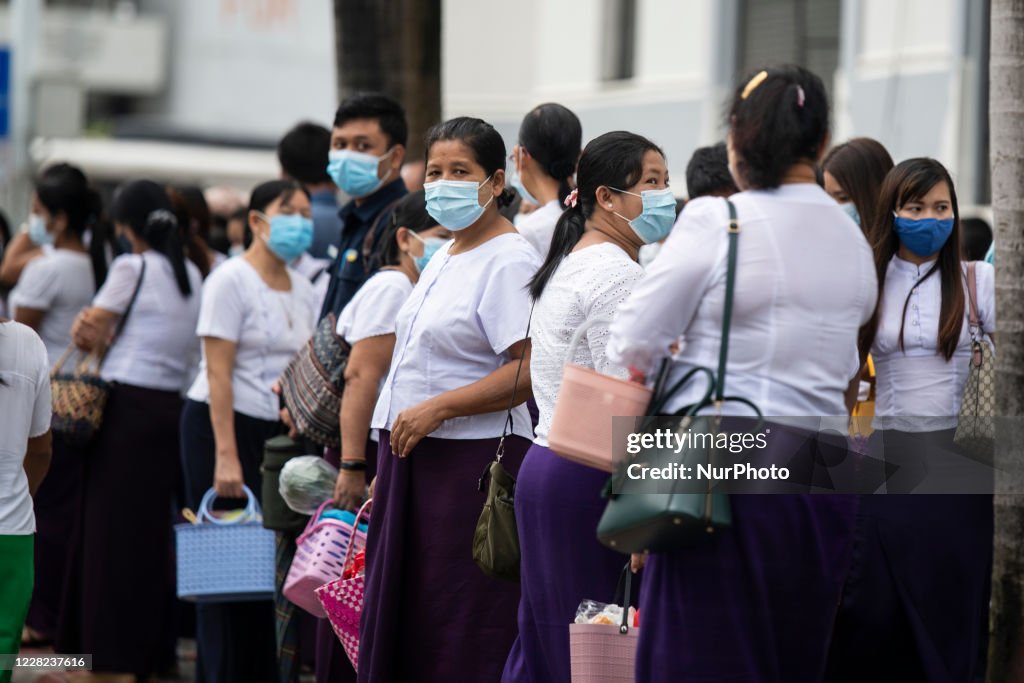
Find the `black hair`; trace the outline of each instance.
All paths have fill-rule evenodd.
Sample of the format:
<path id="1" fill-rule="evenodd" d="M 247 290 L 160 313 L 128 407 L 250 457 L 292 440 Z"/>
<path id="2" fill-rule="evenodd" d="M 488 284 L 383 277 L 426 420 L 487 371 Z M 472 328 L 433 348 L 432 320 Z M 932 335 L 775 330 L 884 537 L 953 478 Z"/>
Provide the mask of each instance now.
<path id="1" fill-rule="evenodd" d="M 572 190 L 571 182 L 581 150 L 582 142 L 582 128 L 578 117 L 568 108 L 556 103 L 547 103 L 538 106 L 528 113 L 522 122 L 519 130 L 518 141 L 539 164 L 550 177 L 559 181 L 559 201 L 563 201 Z"/>
<path id="2" fill-rule="evenodd" d="M 426 211 L 425 192 L 421 190 L 406 195 L 396 203 L 386 227 L 377 241 L 377 245 L 371 259 L 378 267 L 398 265 L 401 261 L 401 252 L 397 243 L 396 236 L 399 229 L 404 227 L 416 234 L 437 226 L 438 222 Z"/>
<path id="3" fill-rule="evenodd" d="M 333 127 L 337 128 L 342 126 L 350 120 L 365 119 L 377 120 L 382 130 L 389 140 L 389 146 L 400 144 L 406 146 L 408 135 L 408 125 L 405 112 L 401 104 L 389 96 L 379 93 L 357 93 L 343 100 L 336 112 Z"/>
<path id="4" fill-rule="evenodd" d="M 427 159 L 433 144 L 444 141 L 458 141 L 470 148 L 477 163 L 481 165 L 488 177 L 492 178 L 497 171 L 506 169 L 506 148 L 502 137 L 492 125 L 478 118 L 466 117 L 457 117 L 435 125 L 427 133 L 425 147 Z M 514 200 L 515 194 L 507 185 L 502 193 L 495 201 L 499 209 L 509 205 Z"/>
<path id="5" fill-rule="evenodd" d="M 720 142 L 714 145 L 696 149 L 688 162 L 686 170 L 686 180 L 688 196 L 690 200 L 705 196 L 711 196 L 730 195 L 736 193 L 738 189 L 729 169 L 727 149 L 724 142 Z"/>
<path id="6" fill-rule="evenodd" d="M 795 65 L 781 65 L 755 71 L 739 84 L 730 107 L 730 130 L 738 174 L 751 188 L 762 189 L 778 187 L 786 170 L 802 159 L 814 161 L 828 133 L 829 105 L 825 88 L 820 78 L 805 68 Z"/>
<path id="7" fill-rule="evenodd" d="M 183 242 L 178 221 L 173 212 L 173 205 L 164 187 L 150 180 L 137 180 L 120 185 L 115 193 L 111 209 L 112 218 L 115 222 L 124 224 L 140 239 L 167 258 L 171 264 L 179 290 L 184 297 L 190 296 L 192 291 L 187 272 Z"/>
<path id="8" fill-rule="evenodd" d="M 993 240 L 992 230 L 988 223 L 980 218 L 961 218 L 961 225 L 962 231 L 961 235 L 962 257 L 968 261 L 978 261 L 984 259 Z"/>
<path id="9" fill-rule="evenodd" d="M 103 206 L 99 194 L 89 186 L 85 174 L 77 167 L 64 163 L 59 163 L 44 169 L 35 185 L 35 196 L 53 217 L 62 212 L 66 217 L 68 231 L 84 241 L 85 231 L 90 230 L 92 234 L 89 249 L 95 283 L 98 289 L 105 281 L 108 265 L 106 247 L 112 240 L 106 225 L 101 220 Z"/>
<path id="10" fill-rule="evenodd" d="M 1 208 L 0 211 L 0 254 L 2 254 L 3 249 L 9 244 L 11 237 L 10 225 L 6 215 Z"/>
<path id="11" fill-rule="evenodd" d="M 579 160 L 577 172 L 577 206 L 566 209 L 557 221 L 551 246 L 544 262 L 529 283 L 530 293 L 534 300 L 538 300 L 550 279 L 562 261 L 572 250 L 584 234 L 586 220 L 591 217 L 596 206 L 596 192 L 600 186 L 623 189 L 630 188 L 639 181 L 643 170 L 643 157 L 650 150 L 664 156 L 663 150 L 654 143 L 638 134 L 622 131 L 605 133 L 588 143 Z"/>
<path id="12" fill-rule="evenodd" d="M 332 181 L 326 170 L 328 159 L 331 134 L 328 129 L 320 125 L 308 121 L 297 124 L 282 137 L 277 146 L 277 157 L 284 172 L 289 177 L 305 185 L 323 184 Z"/>
<path id="13" fill-rule="evenodd" d="M 199 224 L 202 220 L 201 215 L 197 216 L 183 190 L 172 186 L 166 186 L 166 191 L 172 203 L 172 210 L 178 223 L 181 241 L 185 246 L 187 257 L 196 265 L 204 279 L 208 276 L 211 268 L 210 260 L 206 247 L 206 241 L 200 234 Z M 204 198 L 202 205 L 206 210 L 206 234 L 209 234 L 210 213 Z"/>
<path id="14" fill-rule="evenodd" d="M 870 243 L 874 243 L 876 236 L 866 233 L 872 226 L 877 207 L 880 189 L 885 177 L 894 165 L 891 156 L 882 144 L 872 138 L 860 137 L 849 140 L 831 149 L 822 161 L 821 168 L 832 176 L 846 195 L 856 208 L 861 221 L 861 227 Z"/>

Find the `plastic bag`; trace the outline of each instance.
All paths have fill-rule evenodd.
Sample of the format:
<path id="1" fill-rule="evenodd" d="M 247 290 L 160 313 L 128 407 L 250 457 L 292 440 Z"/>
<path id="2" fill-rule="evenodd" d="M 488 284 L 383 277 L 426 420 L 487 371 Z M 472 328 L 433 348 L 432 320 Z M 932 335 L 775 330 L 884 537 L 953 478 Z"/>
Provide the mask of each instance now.
<path id="1" fill-rule="evenodd" d="M 606 604 L 591 600 L 583 600 L 578 607 L 574 623 L 579 624 L 596 624 L 619 625 L 622 621 L 622 607 L 615 604 Z M 637 614 L 634 607 L 629 607 L 628 623 L 634 626 L 638 626 Z"/>
<path id="2" fill-rule="evenodd" d="M 292 458 L 283 466 L 279 478 L 279 493 L 289 508 L 298 513 L 306 515 L 312 515 L 324 501 L 332 497 L 339 470 L 319 456 L 306 455 Z"/>

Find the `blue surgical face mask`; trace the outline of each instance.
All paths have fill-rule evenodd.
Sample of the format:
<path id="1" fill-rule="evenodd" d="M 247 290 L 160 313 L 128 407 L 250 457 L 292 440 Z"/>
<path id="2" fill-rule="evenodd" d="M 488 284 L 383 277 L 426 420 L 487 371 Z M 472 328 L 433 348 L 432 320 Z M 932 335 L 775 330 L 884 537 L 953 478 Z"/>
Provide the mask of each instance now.
<path id="1" fill-rule="evenodd" d="M 506 169 L 506 176 L 508 184 L 518 193 L 522 200 L 535 205 L 541 204 L 524 186 L 520 174 L 516 166 L 514 155 L 509 158 Z"/>
<path id="2" fill-rule="evenodd" d="M 413 257 L 414 264 L 418 272 L 422 273 L 434 254 L 448 241 L 439 237 L 430 237 L 424 238 L 411 231 L 411 235 L 423 243 L 423 254 L 417 257 Z"/>
<path id="3" fill-rule="evenodd" d="M 646 244 L 651 244 L 666 238 L 671 231 L 676 218 L 676 201 L 670 187 L 658 190 L 645 190 L 638 194 L 614 188 L 609 188 L 619 192 L 641 197 L 643 205 L 642 213 L 634 219 L 629 219 L 614 211 L 615 215 L 626 221 L 641 240 Z"/>
<path id="4" fill-rule="evenodd" d="M 239 243 L 235 245 L 231 245 L 228 250 L 228 256 L 233 257 L 238 256 L 244 253 L 245 247 Z"/>
<path id="5" fill-rule="evenodd" d="M 479 205 L 479 189 L 491 181 L 491 176 L 482 182 L 441 180 L 424 184 L 427 211 L 440 225 L 452 231 L 458 231 L 466 228 L 476 222 L 493 200 L 493 196 L 483 205 Z"/>
<path id="6" fill-rule="evenodd" d="M 852 202 L 846 202 L 839 205 L 842 210 L 859 226 L 861 225 L 860 216 L 855 204 Z"/>
<path id="7" fill-rule="evenodd" d="M 361 198 L 371 194 L 381 187 L 384 182 L 383 178 L 378 177 L 379 163 L 391 154 L 393 148 L 380 157 L 372 155 L 348 150 L 333 150 L 329 152 L 327 172 L 338 187 L 353 198 Z"/>
<path id="8" fill-rule="evenodd" d="M 29 238 L 35 245 L 40 247 L 54 244 L 54 235 L 46 230 L 46 226 L 45 219 L 39 215 L 34 213 L 29 215 L 28 228 L 28 234 Z"/>
<path id="9" fill-rule="evenodd" d="M 911 252 L 920 257 L 927 257 L 937 253 L 947 241 L 953 229 L 954 219 L 950 218 L 946 219 L 927 218 L 923 219 L 911 219 L 898 216 L 894 212 L 894 228 L 900 240 Z"/>
<path id="10" fill-rule="evenodd" d="M 311 219 L 298 214 L 279 214 L 269 218 L 264 214 L 259 214 L 269 223 L 270 229 L 269 236 L 264 239 L 269 249 L 279 258 L 287 263 L 291 263 L 309 249 L 313 240 L 313 224 Z"/>

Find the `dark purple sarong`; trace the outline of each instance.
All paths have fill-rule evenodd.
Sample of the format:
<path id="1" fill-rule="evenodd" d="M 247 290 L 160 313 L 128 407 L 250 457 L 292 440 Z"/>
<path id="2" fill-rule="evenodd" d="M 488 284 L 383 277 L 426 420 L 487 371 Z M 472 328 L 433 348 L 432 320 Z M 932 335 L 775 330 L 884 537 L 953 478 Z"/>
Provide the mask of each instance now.
<path id="1" fill-rule="evenodd" d="M 620 574 L 628 556 L 608 550 L 596 540 L 596 527 L 606 505 L 601 492 L 609 474 L 568 461 L 547 448 L 534 444 L 523 461 L 516 487 L 515 505 L 522 557 L 521 574 L 522 595 L 518 615 L 519 635 L 509 656 L 502 679 L 503 683 L 570 683 L 569 626 L 582 599 L 591 599 L 607 603 L 612 602 Z"/>
<path id="2" fill-rule="evenodd" d="M 516 611 L 520 597 L 519 584 L 491 579 L 472 560 L 472 538 L 486 496 L 477 490 L 477 483 L 496 450 L 498 439 L 456 440 L 425 438 L 406 459 L 398 459 L 390 449 L 390 433 L 381 431 L 378 474 L 368 539 L 365 604 L 362 617 L 358 679 L 361 683 L 458 681 L 462 683 L 496 683 L 516 635 Z M 530 442 L 517 436 L 507 437 L 503 465 L 515 477 Z"/>

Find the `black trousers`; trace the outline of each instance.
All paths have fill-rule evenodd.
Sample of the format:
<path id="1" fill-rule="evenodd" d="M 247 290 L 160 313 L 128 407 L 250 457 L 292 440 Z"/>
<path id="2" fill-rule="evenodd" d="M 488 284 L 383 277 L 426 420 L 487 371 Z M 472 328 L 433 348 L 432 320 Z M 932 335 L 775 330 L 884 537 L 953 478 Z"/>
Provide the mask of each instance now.
<path id="1" fill-rule="evenodd" d="M 196 683 L 276 683 L 277 673 L 273 601 L 266 600 L 232 603 L 196 604 L 196 630 L 197 652 Z M 181 418 L 182 460 L 188 506 L 196 510 L 205 492 L 213 485 L 215 458 L 215 444 L 208 404 L 188 400 Z M 237 450 L 243 472 L 243 480 L 258 498 L 261 490 L 260 468 L 265 441 L 284 432 L 281 423 L 257 419 L 235 412 L 234 417 Z"/>

